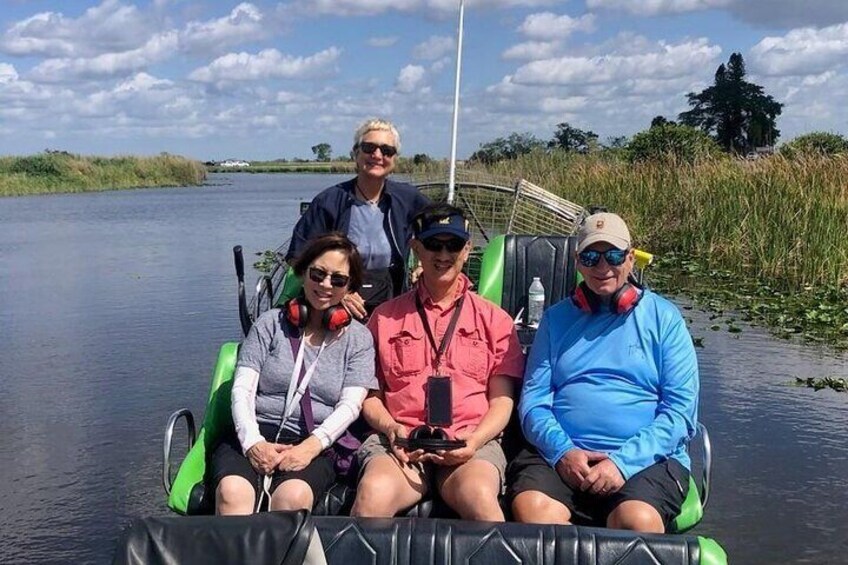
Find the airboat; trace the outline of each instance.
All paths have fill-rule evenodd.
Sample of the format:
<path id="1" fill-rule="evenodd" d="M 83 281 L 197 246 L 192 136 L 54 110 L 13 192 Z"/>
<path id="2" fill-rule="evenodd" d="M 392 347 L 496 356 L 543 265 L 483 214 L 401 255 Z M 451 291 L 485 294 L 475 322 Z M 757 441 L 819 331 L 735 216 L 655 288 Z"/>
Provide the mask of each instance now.
<path id="1" fill-rule="evenodd" d="M 363 519 L 347 516 L 357 488 L 354 483 L 339 481 L 317 500 L 311 512 L 266 512 L 244 517 L 214 517 L 214 493 L 206 482 L 207 457 L 222 433 L 232 427 L 230 396 L 240 342 L 234 340 L 221 345 L 211 379 L 206 407 L 199 430 L 191 410 L 177 409 L 167 420 L 164 437 L 162 478 L 168 506 L 177 517 L 137 519 L 124 533 L 115 555 L 114 563 L 252 563 L 413 564 L 486 563 L 569 564 L 676 563 L 716 565 L 728 562 L 725 552 L 715 540 L 689 533 L 702 518 L 710 495 L 711 445 L 706 428 L 699 423 L 698 434 L 689 447 L 701 472 L 692 474 L 688 496 L 668 535 L 654 535 L 585 526 L 534 525 L 511 522 L 497 524 L 458 520 L 437 499 L 425 500 L 392 519 Z M 574 261 L 577 228 L 589 210 L 523 179 L 501 179 L 456 168 L 456 143 L 464 5 L 460 0 L 457 62 L 450 165 L 447 178 L 412 178 L 413 182 L 434 201 L 446 201 L 464 209 L 471 222 L 473 251 L 465 269 L 477 292 L 508 312 L 516 321 L 523 346 L 531 347 L 534 329 L 522 324 L 522 312 L 527 311 L 527 290 L 533 278 L 538 276 L 546 289 L 545 308 L 569 296 L 579 281 Z M 245 335 L 262 312 L 278 306 L 299 291 L 299 281 L 289 272 L 284 245 L 268 255 L 249 298 L 241 246 L 233 249 L 238 288 L 238 314 Z M 174 433 L 181 421 L 187 432 L 187 452 L 178 465 L 174 453 Z M 514 420 L 505 431 L 504 448 L 508 456 L 515 451 L 522 437 Z M 652 255 L 637 251 L 637 276 L 645 277 Z"/>

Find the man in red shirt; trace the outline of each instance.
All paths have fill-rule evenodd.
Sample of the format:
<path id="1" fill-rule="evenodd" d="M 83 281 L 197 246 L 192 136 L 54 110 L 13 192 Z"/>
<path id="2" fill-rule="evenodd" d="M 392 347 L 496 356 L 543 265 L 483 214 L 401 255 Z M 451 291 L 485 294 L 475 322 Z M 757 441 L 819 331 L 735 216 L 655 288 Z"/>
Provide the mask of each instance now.
<path id="1" fill-rule="evenodd" d="M 471 291 L 469 279 L 461 272 L 471 250 L 467 221 L 460 209 L 444 204 L 428 206 L 414 219 L 412 248 L 421 263 L 422 271 L 415 289 L 377 307 L 369 322 L 377 351 L 377 375 L 382 390 L 374 391 L 364 402 L 362 414 L 376 432 L 364 442 L 358 453 L 362 470 L 352 516 L 389 517 L 418 503 L 431 487 L 437 489 L 443 500 L 465 520 L 504 521 L 497 497 L 502 492 L 506 462 L 499 440 L 512 412 L 517 380 L 523 376 L 524 358 L 511 317 L 504 311 Z M 408 438 L 412 429 L 428 424 L 427 391 L 438 378 L 439 389 L 449 388 L 448 403 L 450 413 L 444 429 L 450 439 L 465 440 L 465 447 L 431 452 L 397 446 L 396 438 Z"/>

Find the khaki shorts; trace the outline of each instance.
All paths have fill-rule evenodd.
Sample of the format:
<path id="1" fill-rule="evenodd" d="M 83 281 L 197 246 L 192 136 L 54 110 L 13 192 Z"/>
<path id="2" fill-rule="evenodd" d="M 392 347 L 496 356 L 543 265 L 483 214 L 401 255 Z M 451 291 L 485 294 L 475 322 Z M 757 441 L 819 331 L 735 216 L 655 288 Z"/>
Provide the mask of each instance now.
<path id="1" fill-rule="evenodd" d="M 363 442 L 356 454 L 359 465 L 360 473 L 364 472 L 366 466 L 373 458 L 383 455 L 393 455 L 387 437 L 381 433 L 373 433 Z M 505 482 L 506 457 L 501 446 L 501 438 L 496 438 L 483 445 L 471 459 L 485 461 L 490 463 L 497 469 L 500 479 L 502 493 Z M 431 479 L 437 466 L 431 463 L 416 463 L 411 465 L 417 469 L 418 473 L 426 478 Z"/>

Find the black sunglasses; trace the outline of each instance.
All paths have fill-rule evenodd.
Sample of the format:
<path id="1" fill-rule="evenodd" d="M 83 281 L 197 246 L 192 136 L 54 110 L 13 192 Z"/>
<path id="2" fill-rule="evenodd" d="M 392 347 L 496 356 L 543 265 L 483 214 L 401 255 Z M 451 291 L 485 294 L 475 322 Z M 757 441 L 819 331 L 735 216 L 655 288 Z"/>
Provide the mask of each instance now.
<path id="1" fill-rule="evenodd" d="M 595 267 L 599 262 L 601 257 L 604 257 L 608 265 L 613 266 L 621 266 L 625 261 L 630 250 L 621 250 L 613 248 L 603 252 L 592 250 L 584 250 L 578 254 L 578 258 L 581 264 L 586 267 Z"/>
<path id="2" fill-rule="evenodd" d="M 455 237 L 445 240 L 438 239 L 435 237 L 430 237 L 421 241 L 424 248 L 431 252 L 438 253 L 445 249 L 450 253 L 458 253 L 465 247 L 467 242 L 460 238 Z"/>
<path id="3" fill-rule="evenodd" d="M 397 154 L 397 148 L 391 145 L 385 144 L 378 144 L 371 142 L 362 142 L 358 144 L 358 148 L 365 153 L 371 155 L 378 149 L 380 149 L 382 155 L 386 157 L 392 157 Z"/>
<path id="4" fill-rule="evenodd" d="M 316 283 L 322 283 L 329 275 L 331 287 L 342 288 L 348 285 L 350 280 L 350 276 L 338 273 L 330 273 L 318 267 L 310 267 L 308 270 L 308 275 L 311 280 Z"/>

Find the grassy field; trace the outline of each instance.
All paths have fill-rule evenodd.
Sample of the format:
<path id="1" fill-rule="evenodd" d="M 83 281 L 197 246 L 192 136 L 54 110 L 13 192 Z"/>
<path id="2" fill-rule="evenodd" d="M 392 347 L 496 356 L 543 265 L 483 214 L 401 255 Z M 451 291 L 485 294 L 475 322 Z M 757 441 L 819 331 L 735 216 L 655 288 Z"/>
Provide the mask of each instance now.
<path id="1" fill-rule="evenodd" d="M 152 157 L 88 157 L 59 152 L 51 152 L 23 157 L 0 157 L 0 196 L 15 196 L 41 194 L 83 192 L 128 188 L 196 185 L 202 183 L 207 172 L 201 163 L 181 157 L 165 154 Z"/>

